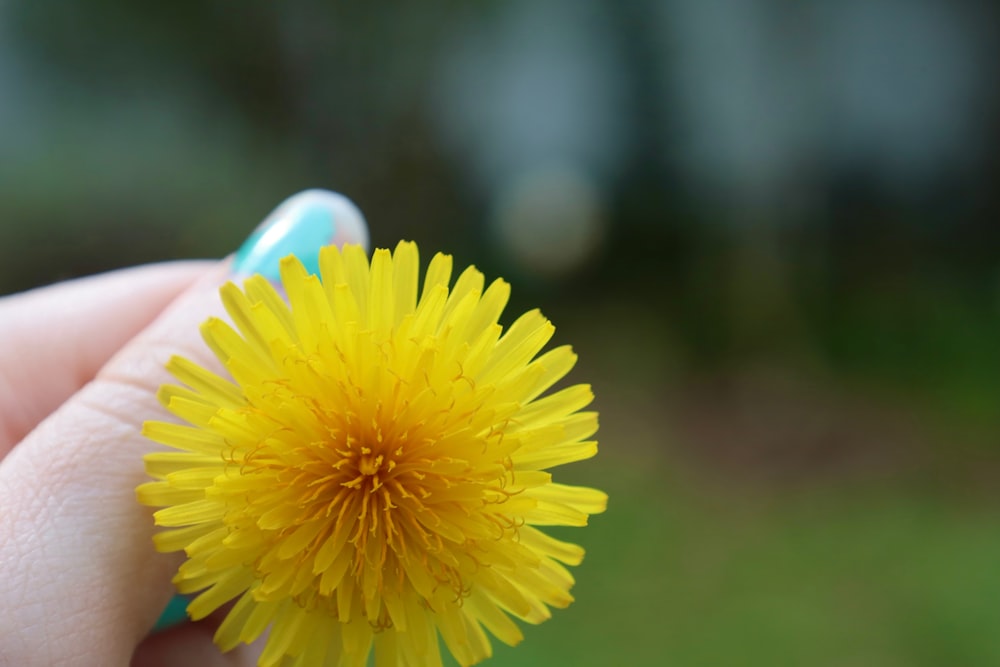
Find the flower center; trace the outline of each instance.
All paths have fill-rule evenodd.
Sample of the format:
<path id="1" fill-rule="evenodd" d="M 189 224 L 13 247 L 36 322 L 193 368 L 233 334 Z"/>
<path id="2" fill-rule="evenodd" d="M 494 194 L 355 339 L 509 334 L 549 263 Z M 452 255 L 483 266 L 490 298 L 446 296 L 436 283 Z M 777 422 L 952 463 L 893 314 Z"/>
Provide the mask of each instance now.
<path id="1" fill-rule="evenodd" d="M 344 472 L 348 474 L 340 482 L 341 486 L 349 489 L 364 490 L 368 492 L 373 492 L 383 487 L 397 463 L 391 453 L 376 452 L 371 447 L 363 446 L 358 450 L 346 450 L 342 452 L 348 465 Z"/>
<path id="2" fill-rule="evenodd" d="M 358 467 L 362 475 L 369 476 L 373 476 L 381 469 L 384 458 L 382 455 L 374 455 L 370 453 L 364 454 L 360 457 Z"/>

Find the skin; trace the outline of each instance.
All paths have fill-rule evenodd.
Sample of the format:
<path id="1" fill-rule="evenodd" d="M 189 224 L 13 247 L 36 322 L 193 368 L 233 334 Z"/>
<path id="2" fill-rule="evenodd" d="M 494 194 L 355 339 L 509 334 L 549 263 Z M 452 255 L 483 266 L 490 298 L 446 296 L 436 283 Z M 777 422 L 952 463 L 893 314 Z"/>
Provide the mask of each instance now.
<path id="1" fill-rule="evenodd" d="M 220 310 L 217 288 L 230 276 L 228 262 L 179 262 L 128 269 L 0 298 L 0 649 L 0 665 L 35 667 L 132 665 L 139 667 L 250 665 L 256 660 L 255 646 L 222 655 L 210 640 L 221 617 L 181 625 L 153 636 L 148 634 L 173 592 L 170 580 L 180 561 L 179 555 L 155 553 L 151 539 L 154 530 L 150 509 L 136 503 L 134 487 L 146 479 L 141 455 L 156 447 L 140 435 L 142 421 L 166 415 L 154 396 L 159 385 L 171 381 L 162 365 L 174 353 L 210 366 L 215 364 L 198 336 L 198 324 Z"/>

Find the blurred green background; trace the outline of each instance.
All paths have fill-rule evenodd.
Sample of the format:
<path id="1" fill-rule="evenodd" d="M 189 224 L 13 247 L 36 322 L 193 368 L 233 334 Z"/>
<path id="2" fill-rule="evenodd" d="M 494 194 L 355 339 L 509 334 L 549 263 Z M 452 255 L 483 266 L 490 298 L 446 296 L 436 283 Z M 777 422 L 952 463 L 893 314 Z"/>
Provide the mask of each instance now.
<path id="1" fill-rule="evenodd" d="M 565 470 L 563 479 L 605 488 L 611 495 L 610 509 L 584 530 L 563 531 L 589 551 L 578 573 L 577 601 L 512 650 L 501 647 L 491 665 L 816 665 L 1000 665 L 1000 186 L 997 9 L 995 4 L 940 0 L 806 0 L 533 0 L 417 3 L 180 1 L 157 4 L 102 0 L 60 4 L 0 0 L 0 294 L 145 261 L 226 255 L 284 197 L 310 186 L 345 192 L 365 211 L 378 247 L 408 238 L 513 281 L 515 312 L 540 305 L 582 357 L 571 379 L 594 384 L 602 420 L 600 456 Z"/>

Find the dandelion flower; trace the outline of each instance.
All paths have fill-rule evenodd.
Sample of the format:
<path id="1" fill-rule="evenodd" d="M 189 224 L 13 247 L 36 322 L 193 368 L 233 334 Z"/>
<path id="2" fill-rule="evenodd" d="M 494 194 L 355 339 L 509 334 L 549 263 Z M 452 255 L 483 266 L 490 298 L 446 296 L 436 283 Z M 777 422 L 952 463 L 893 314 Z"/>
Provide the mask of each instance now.
<path id="1" fill-rule="evenodd" d="M 290 256 L 280 264 L 284 297 L 260 276 L 222 287 L 221 296 L 232 323 L 210 318 L 202 327 L 204 338 L 232 378 L 223 378 L 179 356 L 168 362 L 169 371 L 185 386 L 163 386 L 160 397 L 169 410 L 187 424 L 148 422 L 144 435 L 175 450 L 151 453 L 144 458 L 152 481 L 138 487 L 140 502 L 157 508 L 155 546 L 165 552 L 184 550 L 188 556 L 173 581 L 181 593 L 196 594 L 187 611 L 196 620 L 233 601 L 215 636 L 223 651 L 271 632 L 258 664 L 363 667 L 374 650 L 376 667 L 440 667 L 440 639 L 461 665 L 473 665 L 491 656 L 490 635 L 511 646 L 523 639 L 515 619 L 537 624 L 571 602 L 572 576 L 565 566 L 580 564 L 584 550 L 545 534 L 539 526 L 585 526 L 589 515 L 605 510 L 606 495 L 598 490 L 553 482 L 549 469 L 596 454 L 597 414 L 582 410 L 593 400 L 589 386 L 578 385 L 546 393 L 576 362 L 569 347 L 558 347 L 538 356 L 555 329 L 537 310 L 522 315 L 504 332 L 498 321 L 509 295 L 509 285 L 499 279 L 484 290 L 483 274 L 470 266 L 450 289 L 451 256 L 435 255 L 420 288 L 417 245 L 401 242 L 394 252 L 377 250 L 370 262 L 359 246 L 322 249 L 319 279 Z"/>

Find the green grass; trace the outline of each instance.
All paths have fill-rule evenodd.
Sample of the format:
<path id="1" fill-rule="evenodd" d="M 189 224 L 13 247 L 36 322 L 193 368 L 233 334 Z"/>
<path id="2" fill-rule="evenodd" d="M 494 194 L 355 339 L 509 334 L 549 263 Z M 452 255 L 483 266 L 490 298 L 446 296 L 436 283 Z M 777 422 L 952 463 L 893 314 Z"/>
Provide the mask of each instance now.
<path id="1" fill-rule="evenodd" d="M 881 488 L 877 483 L 836 485 L 805 491 L 767 494 L 677 486 L 658 461 L 616 461 L 605 456 L 598 474 L 612 498 L 608 513 L 593 518 L 590 528 L 560 532 L 586 545 L 589 555 L 577 572 L 576 603 L 541 626 L 526 628 L 526 640 L 516 649 L 499 646 L 490 667 L 649 665 L 653 666 L 740 665 L 881 666 L 1000 665 L 1000 508 L 968 504 L 914 488 Z M 593 484 L 598 467 L 588 469 Z"/>

